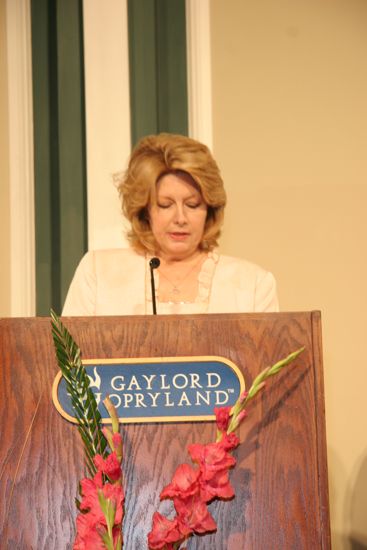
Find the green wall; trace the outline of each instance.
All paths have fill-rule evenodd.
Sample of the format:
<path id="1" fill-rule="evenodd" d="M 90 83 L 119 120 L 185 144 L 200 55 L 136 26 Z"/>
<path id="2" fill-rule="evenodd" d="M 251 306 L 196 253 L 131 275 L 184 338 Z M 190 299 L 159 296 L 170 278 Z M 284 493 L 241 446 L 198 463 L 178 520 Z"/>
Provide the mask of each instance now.
<path id="1" fill-rule="evenodd" d="M 76 266 L 87 247 L 87 236 L 85 142 L 84 99 L 82 2 L 78 0 L 31 0 L 34 130 L 36 249 L 36 306 L 38 315 L 48 315 L 51 307 L 60 312 L 72 276 Z"/>
<path id="2" fill-rule="evenodd" d="M 130 86 L 131 108 L 131 133 L 133 145 L 141 136 L 163 132 L 169 132 L 187 135 L 188 131 L 187 84 L 186 53 L 186 23 L 185 0 L 128 0 Z"/>

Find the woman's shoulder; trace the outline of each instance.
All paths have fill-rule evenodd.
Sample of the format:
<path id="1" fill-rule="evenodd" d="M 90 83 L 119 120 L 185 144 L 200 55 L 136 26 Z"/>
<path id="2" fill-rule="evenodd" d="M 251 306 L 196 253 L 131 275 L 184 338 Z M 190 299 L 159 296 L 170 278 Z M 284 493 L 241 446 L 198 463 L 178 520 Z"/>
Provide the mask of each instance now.
<path id="1" fill-rule="evenodd" d="M 251 261 L 242 258 L 220 254 L 217 254 L 218 258 L 218 267 L 221 269 L 235 272 L 239 272 L 243 274 L 250 276 L 258 277 L 270 273 L 259 265 Z"/>
<path id="2" fill-rule="evenodd" d="M 145 256 L 137 253 L 132 249 L 128 248 L 114 248 L 112 249 L 103 249 L 91 250 L 86 253 L 81 260 L 78 266 L 75 274 L 77 279 L 88 279 L 97 283 L 101 283 L 105 285 L 115 285 L 117 281 L 123 281 L 124 283 L 131 278 L 133 273 L 137 274 L 143 272 L 145 264 Z"/>
<path id="3" fill-rule="evenodd" d="M 110 249 L 101 249 L 91 250 L 86 253 L 82 259 L 82 263 L 91 263 L 96 266 L 101 265 L 105 266 L 112 263 L 112 264 L 129 262 L 130 263 L 144 263 L 145 259 L 144 255 L 139 254 L 130 248 L 112 248 Z"/>
<path id="4" fill-rule="evenodd" d="M 236 296 L 236 303 L 239 302 L 238 311 L 253 311 L 258 312 L 275 311 L 279 310 L 275 279 L 272 273 L 255 263 L 241 258 L 224 255 L 219 255 L 217 264 L 216 275 L 216 288 L 222 292 L 225 288 L 227 293 L 232 289 Z"/>

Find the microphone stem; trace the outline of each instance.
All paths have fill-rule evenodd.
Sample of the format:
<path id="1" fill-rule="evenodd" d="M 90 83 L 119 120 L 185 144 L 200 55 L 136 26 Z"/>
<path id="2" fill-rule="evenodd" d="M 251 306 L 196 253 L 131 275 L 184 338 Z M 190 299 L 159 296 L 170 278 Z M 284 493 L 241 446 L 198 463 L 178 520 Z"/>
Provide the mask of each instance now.
<path id="1" fill-rule="evenodd" d="M 154 269 L 152 265 L 150 265 L 151 283 L 152 304 L 153 310 L 153 315 L 157 315 L 156 304 L 155 283 L 154 276 Z"/>

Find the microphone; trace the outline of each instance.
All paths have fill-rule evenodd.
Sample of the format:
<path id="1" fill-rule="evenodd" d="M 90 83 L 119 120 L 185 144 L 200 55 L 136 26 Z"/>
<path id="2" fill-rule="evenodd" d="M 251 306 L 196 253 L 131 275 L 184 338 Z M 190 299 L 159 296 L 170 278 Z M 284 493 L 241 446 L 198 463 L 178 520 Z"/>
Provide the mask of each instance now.
<path id="1" fill-rule="evenodd" d="M 155 257 L 153 257 L 149 262 L 150 269 L 151 283 L 152 304 L 153 308 L 153 315 L 157 315 L 156 306 L 155 283 L 154 276 L 154 272 L 153 274 L 154 269 L 158 268 L 160 264 L 160 262 L 159 258 Z"/>

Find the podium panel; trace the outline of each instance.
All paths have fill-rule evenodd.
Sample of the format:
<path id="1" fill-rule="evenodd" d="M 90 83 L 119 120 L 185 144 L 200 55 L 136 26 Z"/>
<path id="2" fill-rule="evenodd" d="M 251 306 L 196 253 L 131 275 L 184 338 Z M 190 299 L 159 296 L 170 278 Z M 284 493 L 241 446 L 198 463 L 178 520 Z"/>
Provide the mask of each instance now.
<path id="1" fill-rule="evenodd" d="M 229 474 L 237 496 L 231 501 L 215 501 L 208 507 L 218 525 L 218 532 L 202 537 L 196 536 L 187 543 L 188 550 L 209 550 L 330 549 L 330 541 L 320 318 L 319 312 L 298 313 L 232 314 L 176 316 L 65 318 L 64 322 L 82 351 L 83 358 L 116 358 L 198 356 L 222 356 L 236 364 L 243 373 L 248 387 L 255 376 L 264 368 L 302 346 L 306 348 L 295 363 L 267 382 L 267 388 L 249 405 L 249 415 L 239 430 L 241 445 L 233 452 L 238 464 Z M 76 426 L 63 419 L 53 405 L 51 395 L 53 381 L 58 371 L 54 352 L 49 318 L 0 319 L 0 473 L 0 537 L 2 549 L 71 549 L 75 534 L 76 507 L 74 503 L 79 481 L 84 475 L 83 446 Z M 123 425 L 125 491 L 124 548 L 128 550 L 145 550 L 154 510 L 167 514 L 172 508 L 171 500 L 160 503 L 159 495 L 180 463 L 191 463 L 187 448 L 190 443 L 209 443 L 215 440 L 215 422 L 158 423 Z"/>

